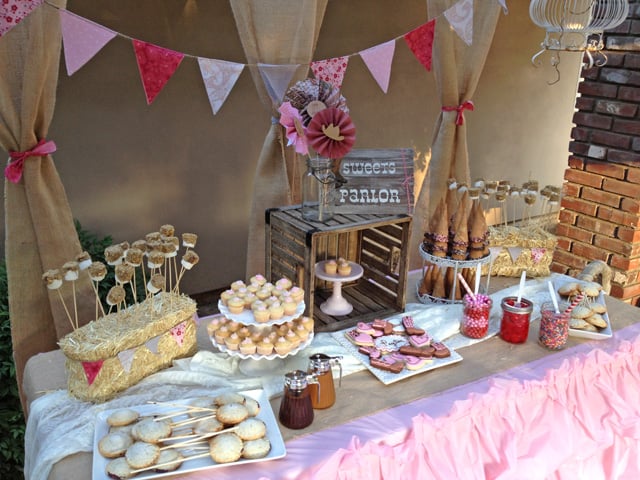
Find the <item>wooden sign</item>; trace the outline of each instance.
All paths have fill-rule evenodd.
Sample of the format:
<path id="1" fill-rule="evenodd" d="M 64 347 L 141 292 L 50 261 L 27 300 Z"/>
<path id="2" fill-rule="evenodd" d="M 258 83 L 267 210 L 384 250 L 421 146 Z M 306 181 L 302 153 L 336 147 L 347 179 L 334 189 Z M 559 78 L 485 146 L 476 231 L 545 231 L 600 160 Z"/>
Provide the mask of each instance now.
<path id="1" fill-rule="evenodd" d="M 339 214 L 402 214 L 412 214 L 414 205 L 413 178 L 413 171 L 414 153 L 413 149 L 406 148 L 402 149 L 354 149 L 341 160 L 340 173 L 348 181 L 338 189 L 335 212 Z"/>

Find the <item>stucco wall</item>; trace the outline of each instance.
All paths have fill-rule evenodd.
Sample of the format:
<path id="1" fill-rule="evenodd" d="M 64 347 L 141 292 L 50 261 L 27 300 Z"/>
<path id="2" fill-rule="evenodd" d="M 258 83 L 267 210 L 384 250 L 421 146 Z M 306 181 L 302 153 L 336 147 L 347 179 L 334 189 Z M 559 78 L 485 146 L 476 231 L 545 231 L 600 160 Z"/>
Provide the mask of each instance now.
<path id="1" fill-rule="evenodd" d="M 244 275 L 247 225 L 254 168 L 270 119 L 258 100 L 249 72 L 245 69 L 219 114 L 213 117 L 194 56 L 246 62 L 227 0 L 206 1 L 146 0 L 100 0 L 89 2 L 70 0 L 67 9 L 128 36 L 189 54 L 153 104 L 147 107 L 130 40 L 117 37 L 71 78 L 61 66 L 56 112 L 49 137 L 59 145 L 55 160 L 66 188 L 74 217 L 90 230 L 113 236 L 116 241 L 134 240 L 166 223 L 174 224 L 178 232 L 198 232 L 201 262 L 185 279 L 182 286 L 188 294 L 218 288 Z M 466 114 L 473 177 L 511 180 L 517 183 L 537 177 L 541 184 L 560 184 L 566 166 L 579 59 L 577 53 L 562 56 L 560 81 L 552 87 L 546 83 L 556 78 L 548 65 L 535 69 L 530 61 L 544 35 L 528 18 L 528 2 L 509 1 L 510 13 L 500 17 L 492 48 L 474 100 L 477 109 Z M 423 68 L 400 39 L 397 43 L 388 95 L 382 93 L 359 57 L 352 57 L 343 87 L 357 130 L 357 148 L 413 147 L 424 161 L 428 159 L 433 127 L 439 108 L 433 75 Z M 314 59 L 351 54 L 401 35 L 426 21 L 426 0 L 330 0 Z"/>

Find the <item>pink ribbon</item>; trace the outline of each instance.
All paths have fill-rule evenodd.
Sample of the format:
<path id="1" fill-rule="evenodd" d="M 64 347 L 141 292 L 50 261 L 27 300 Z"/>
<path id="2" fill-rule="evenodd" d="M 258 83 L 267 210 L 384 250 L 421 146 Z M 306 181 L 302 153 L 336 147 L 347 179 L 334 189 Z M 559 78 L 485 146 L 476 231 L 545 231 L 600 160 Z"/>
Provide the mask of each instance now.
<path id="1" fill-rule="evenodd" d="M 464 110 L 468 110 L 473 111 L 474 109 L 474 105 L 472 101 L 468 100 L 457 106 L 443 106 L 441 111 L 446 112 L 457 111 L 456 122 L 457 126 L 463 125 L 464 121 Z"/>
<path id="2" fill-rule="evenodd" d="M 56 151 L 56 144 L 52 141 L 46 141 L 45 139 L 41 139 L 35 147 L 30 150 L 23 152 L 17 152 L 13 151 L 9 152 L 10 158 L 10 162 L 5 169 L 5 177 L 13 183 L 18 183 L 21 179 L 24 166 L 24 162 L 28 157 L 37 156 L 45 156 Z"/>

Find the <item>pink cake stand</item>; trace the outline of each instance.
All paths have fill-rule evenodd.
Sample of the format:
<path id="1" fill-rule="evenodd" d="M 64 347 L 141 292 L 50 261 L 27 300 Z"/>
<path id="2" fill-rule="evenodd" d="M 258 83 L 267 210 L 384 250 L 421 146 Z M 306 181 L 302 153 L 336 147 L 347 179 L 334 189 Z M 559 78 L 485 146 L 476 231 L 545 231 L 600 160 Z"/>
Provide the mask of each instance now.
<path id="1" fill-rule="evenodd" d="M 351 275 L 327 274 L 324 269 L 324 265 L 327 261 L 320 261 L 315 266 L 315 276 L 322 280 L 328 281 L 333 283 L 333 291 L 331 296 L 325 302 L 320 305 L 320 309 L 328 315 L 336 316 L 347 315 L 352 312 L 353 306 L 342 295 L 342 283 L 356 280 L 362 276 L 364 272 L 363 268 L 358 264 L 353 262 L 349 262 L 352 268 Z"/>

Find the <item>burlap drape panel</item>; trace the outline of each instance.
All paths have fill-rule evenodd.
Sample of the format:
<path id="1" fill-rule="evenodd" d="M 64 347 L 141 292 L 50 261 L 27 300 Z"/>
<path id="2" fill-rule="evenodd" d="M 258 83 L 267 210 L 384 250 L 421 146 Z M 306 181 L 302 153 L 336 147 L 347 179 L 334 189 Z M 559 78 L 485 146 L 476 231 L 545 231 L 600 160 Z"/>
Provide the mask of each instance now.
<path id="1" fill-rule="evenodd" d="M 16 185 L 5 180 L 5 252 L 7 267 L 12 338 L 18 385 L 21 391 L 24 364 L 33 354 L 57 349 L 57 340 L 70 331 L 71 326 L 58 297 L 47 290 L 40 277 L 46 269 L 61 267 L 66 261 L 73 260 L 81 250 L 65 192 L 51 157 L 30 157 L 26 161 L 22 180 Z M 39 140 L 46 137 L 54 109 L 59 66 L 61 39 L 58 11 L 44 4 L 38 8 L 17 26 L 0 39 L 0 145 L 6 151 L 26 151 L 34 147 Z M 92 288 L 87 276 L 81 276 L 76 286 L 81 324 L 91 320 L 94 311 Z M 71 287 L 67 284 L 60 290 L 72 310 L 73 304 Z M 56 4 L 62 7 L 66 6 L 66 0 L 59 0 Z"/>
<path id="2" fill-rule="evenodd" d="M 291 148 L 285 149 L 286 141 L 281 127 L 276 121 L 278 105 L 274 105 L 266 90 L 256 64 L 288 65 L 301 64 L 292 82 L 305 78 L 307 73 L 305 66 L 311 61 L 326 8 L 327 0 L 230 0 L 232 9 L 250 70 L 262 103 L 274 120 L 267 134 L 256 166 L 252 196 L 247 252 L 246 277 L 265 271 L 265 212 L 267 208 L 283 206 L 299 200 L 294 196 L 299 190 L 300 164 Z"/>
<path id="3" fill-rule="evenodd" d="M 455 4 L 459 0 L 426 0 L 430 19 L 437 16 L 432 68 L 442 106 L 457 106 L 468 100 L 472 100 L 492 41 L 501 9 L 498 1 L 474 0 L 473 37 L 472 45 L 468 46 L 462 41 L 444 17 L 443 12 Z M 454 177 L 460 182 L 470 182 L 470 163 L 467 146 L 467 123 L 482 119 L 483 112 L 477 109 L 473 112 L 465 111 L 465 121 L 463 125 L 456 125 L 457 112 L 440 112 L 434 130 L 434 135 L 431 148 L 431 157 L 426 175 L 418 192 L 412 230 L 412 251 L 417 253 L 417 246 L 423 240 L 426 224 L 438 201 L 446 191 L 448 178 Z"/>

